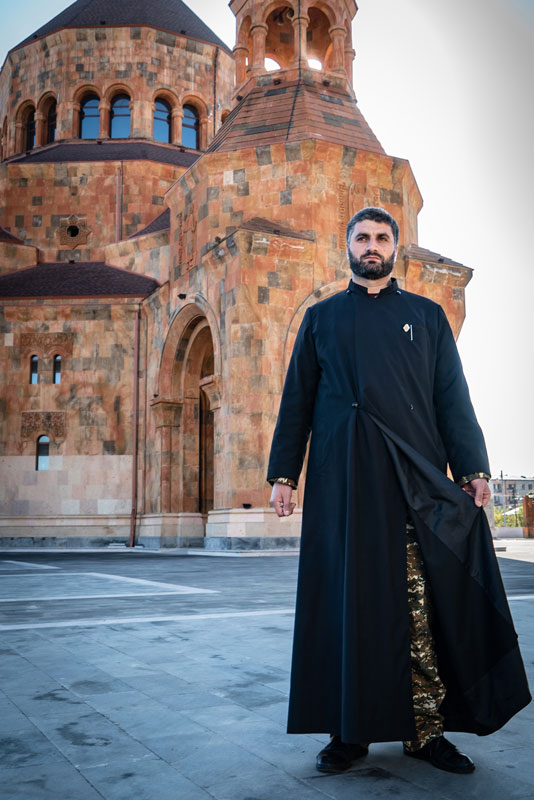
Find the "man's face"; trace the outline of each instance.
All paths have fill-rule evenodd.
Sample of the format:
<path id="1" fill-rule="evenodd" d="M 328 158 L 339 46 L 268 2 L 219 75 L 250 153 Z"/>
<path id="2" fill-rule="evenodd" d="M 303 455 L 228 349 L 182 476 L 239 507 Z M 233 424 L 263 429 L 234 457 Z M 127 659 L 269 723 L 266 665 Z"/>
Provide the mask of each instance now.
<path id="1" fill-rule="evenodd" d="M 394 244 L 393 231 L 387 223 L 370 220 L 362 220 L 355 225 L 350 238 L 347 251 L 352 272 L 356 275 L 371 280 L 377 280 L 390 274 L 393 268 L 398 248 Z"/>

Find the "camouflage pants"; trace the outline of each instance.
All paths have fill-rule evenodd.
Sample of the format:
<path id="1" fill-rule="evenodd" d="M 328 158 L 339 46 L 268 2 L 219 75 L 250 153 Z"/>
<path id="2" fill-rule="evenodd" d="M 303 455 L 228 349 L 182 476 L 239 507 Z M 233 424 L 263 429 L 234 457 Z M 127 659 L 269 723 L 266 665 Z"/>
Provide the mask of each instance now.
<path id="1" fill-rule="evenodd" d="M 419 547 L 412 525 L 408 523 L 406 527 L 407 541 L 407 565 L 408 597 L 410 616 L 411 654 L 413 702 L 417 736 L 417 740 L 404 742 L 407 750 L 417 750 L 433 738 L 443 734 L 443 717 L 439 712 L 439 708 L 445 696 L 445 688 L 438 675 L 436 656 L 431 629 L 431 611 L 430 600 L 426 589 L 424 565 Z"/>

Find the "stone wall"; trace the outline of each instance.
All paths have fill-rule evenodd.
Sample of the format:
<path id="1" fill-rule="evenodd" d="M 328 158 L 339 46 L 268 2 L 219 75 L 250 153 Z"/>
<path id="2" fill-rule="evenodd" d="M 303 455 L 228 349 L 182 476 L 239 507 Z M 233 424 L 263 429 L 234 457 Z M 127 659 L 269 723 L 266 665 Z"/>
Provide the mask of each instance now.
<path id="1" fill-rule="evenodd" d="M 137 308 L 132 302 L 118 300 L 113 303 L 90 299 L 79 301 L 34 301 L 6 303 L 3 308 L 0 345 L 1 404 L 0 435 L 1 473 L 0 501 L 3 515 L 101 515 L 128 514 L 131 508 L 132 453 L 133 431 L 132 404 L 135 375 L 134 354 L 134 333 Z M 50 468 L 46 471 L 35 470 L 37 440 L 42 434 L 50 438 Z M 38 356 L 39 384 L 30 384 L 30 358 L 33 354 Z M 53 384 L 53 356 L 61 354 L 61 384 Z"/>
<path id="2" fill-rule="evenodd" d="M 0 180 L 0 194 L 3 198 L 3 207 L 0 211 L 0 225 L 26 242 L 40 249 L 40 261 L 92 261 L 104 260 L 104 246 L 117 240 L 117 196 L 122 197 L 122 207 L 120 224 L 121 238 L 126 238 L 151 222 L 163 209 L 165 193 L 185 168 L 153 162 L 132 161 L 97 162 L 20 164 L 12 163 L 4 166 Z M 86 236 L 73 248 L 71 238 L 63 233 L 70 224 L 76 225 Z"/>
<path id="3" fill-rule="evenodd" d="M 38 257 L 38 252 L 35 247 L 14 243 L 0 241 L 0 275 L 20 269 L 36 265 Z"/>
<path id="4" fill-rule="evenodd" d="M 106 246 L 105 251 L 105 260 L 107 264 L 127 269 L 140 274 L 153 278 L 162 284 L 169 280 L 170 268 L 170 258 L 169 231 L 162 231 L 155 233 L 136 237 Z"/>

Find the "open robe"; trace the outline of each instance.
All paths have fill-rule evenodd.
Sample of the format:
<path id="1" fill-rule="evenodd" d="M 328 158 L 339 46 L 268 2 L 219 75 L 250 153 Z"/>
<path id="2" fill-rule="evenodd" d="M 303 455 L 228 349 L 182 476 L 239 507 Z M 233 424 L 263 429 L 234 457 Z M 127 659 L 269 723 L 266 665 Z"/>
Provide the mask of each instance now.
<path id="1" fill-rule="evenodd" d="M 485 444 L 471 404 L 452 332 L 441 307 L 428 299 L 400 290 L 395 280 L 374 299 L 351 281 L 348 289 L 306 310 L 286 377 L 267 476 L 299 479 L 308 437 L 312 431 L 305 489 L 288 726 L 289 733 L 334 732 L 350 743 L 416 739 L 412 697 L 405 524 L 408 517 L 414 524 L 424 559 L 433 606 L 433 627 L 440 674 L 448 692 L 441 708 L 447 729 L 487 734 L 497 730 L 531 698 L 484 511 L 445 474 L 448 462 L 455 480 L 474 472 L 489 472 Z"/>

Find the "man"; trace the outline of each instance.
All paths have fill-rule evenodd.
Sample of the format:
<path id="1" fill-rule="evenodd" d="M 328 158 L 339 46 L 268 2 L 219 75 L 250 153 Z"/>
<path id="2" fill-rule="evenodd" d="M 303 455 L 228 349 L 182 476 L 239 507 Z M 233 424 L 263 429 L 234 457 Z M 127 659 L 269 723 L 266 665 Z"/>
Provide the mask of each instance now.
<path id="1" fill-rule="evenodd" d="M 301 472 L 308 436 L 312 431 L 304 503 L 288 726 L 288 733 L 330 733 L 331 741 L 317 756 L 317 769 L 326 772 L 339 772 L 367 753 L 369 742 L 404 741 L 404 752 L 450 772 L 468 773 L 475 764 L 443 736 L 444 730 L 491 734 L 531 700 L 483 506 L 489 500 L 489 468 L 483 436 L 473 411 L 454 339 L 442 308 L 432 301 L 400 289 L 391 275 L 397 252 L 399 231 L 396 221 L 381 208 L 365 208 L 353 217 L 347 226 L 347 252 L 353 276 L 347 289 L 309 308 L 303 319 L 286 377 L 268 468 L 268 480 L 273 486 L 271 503 L 279 517 L 291 515 L 295 505 L 291 498 Z M 447 463 L 456 483 L 447 478 Z"/>

